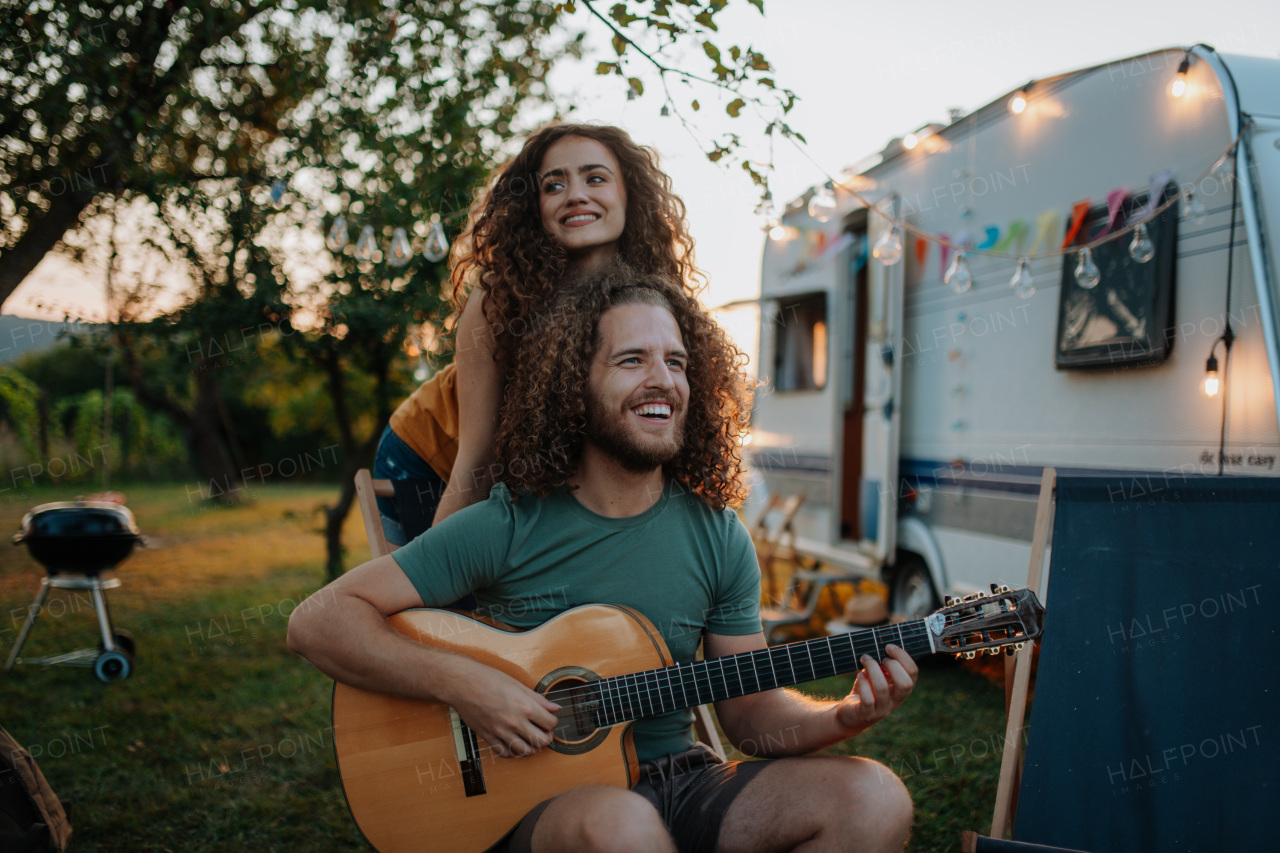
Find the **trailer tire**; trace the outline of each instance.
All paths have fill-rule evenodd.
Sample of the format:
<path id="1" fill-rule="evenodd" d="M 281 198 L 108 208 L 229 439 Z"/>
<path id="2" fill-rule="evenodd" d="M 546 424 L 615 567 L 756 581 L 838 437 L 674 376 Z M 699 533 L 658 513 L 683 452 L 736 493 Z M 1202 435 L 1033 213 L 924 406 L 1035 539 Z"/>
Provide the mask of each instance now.
<path id="1" fill-rule="evenodd" d="M 890 591 L 890 613 L 903 615 L 909 620 L 923 619 L 937 609 L 939 602 L 928 567 L 922 559 L 915 555 L 902 554 L 892 576 Z"/>

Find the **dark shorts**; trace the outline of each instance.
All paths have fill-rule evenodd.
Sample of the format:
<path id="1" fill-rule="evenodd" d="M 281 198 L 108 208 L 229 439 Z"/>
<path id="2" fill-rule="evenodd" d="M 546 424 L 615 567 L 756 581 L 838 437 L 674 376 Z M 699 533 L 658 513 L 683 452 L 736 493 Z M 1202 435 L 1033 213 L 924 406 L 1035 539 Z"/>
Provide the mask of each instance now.
<path id="1" fill-rule="evenodd" d="M 714 853 L 724 816 L 743 789 L 771 761 L 723 762 L 709 747 L 699 744 L 691 750 L 666 756 L 660 760 L 640 763 L 639 783 L 631 790 L 644 797 L 658 810 L 674 839 L 680 853 Z M 491 849 L 490 853 L 530 853 L 534 826 L 551 799 L 535 807 L 502 842 Z"/>
<path id="2" fill-rule="evenodd" d="M 413 508 L 420 518 L 415 519 L 403 518 L 395 499 L 388 497 L 377 497 L 376 502 L 383 522 L 384 534 L 390 544 L 402 546 L 429 527 L 446 485 L 434 469 L 387 426 L 382 435 L 377 449 L 373 471 L 373 478 L 397 481 L 414 481 L 420 486 L 414 490 L 420 504 Z"/>

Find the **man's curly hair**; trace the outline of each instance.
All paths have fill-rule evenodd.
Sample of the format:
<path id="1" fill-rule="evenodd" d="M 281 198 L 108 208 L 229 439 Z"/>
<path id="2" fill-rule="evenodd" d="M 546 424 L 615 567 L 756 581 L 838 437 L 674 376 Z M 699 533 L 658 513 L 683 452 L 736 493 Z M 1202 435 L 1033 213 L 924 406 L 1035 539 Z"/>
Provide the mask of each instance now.
<path id="1" fill-rule="evenodd" d="M 558 123 L 543 127 L 529 138 L 520 152 L 498 172 L 473 204 L 464 231 L 453 244 L 450 261 L 453 302 L 460 313 L 471 288 L 480 283 L 485 289 L 484 311 L 495 333 L 499 358 L 508 353 L 508 331 L 540 309 L 568 271 L 567 251 L 547 234 L 541 221 L 539 168 L 549 147 L 567 137 L 585 137 L 605 145 L 617 159 L 627 197 L 626 224 L 617 246 L 619 259 L 636 269 L 666 275 L 692 292 L 704 285 L 706 277 L 694 266 L 694 242 L 690 235 L 683 201 L 672 191 L 670 178 L 661 170 L 655 150 L 635 143 L 625 131 L 612 126 Z"/>
<path id="2" fill-rule="evenodd" d="M 689 389 L 683 444 L 676 456 L 662 469 L 716 511 L 740 504 L 746 495 L 740 441 L 749 424 L 753 385 L 743 368 L 747 359 L 689 291 L 668 276 L 639 273 L 620 263 L 602 272 L 565 282 L 523 334 L 512 337 L 511 357 L 505 370 L 505 392 L 495 442 L 496 480 L 507 483 L 517 497 L 523 494 L 543 496 L 564 485 L 576 469 L 587 434 L 587 398 L 591 364 L 600 344 L 598 328 L 601 316 L 612 307 L 629 304 L 654 304 L 667 308 L 675 318 L 688 354 L 686 373 Z"/>

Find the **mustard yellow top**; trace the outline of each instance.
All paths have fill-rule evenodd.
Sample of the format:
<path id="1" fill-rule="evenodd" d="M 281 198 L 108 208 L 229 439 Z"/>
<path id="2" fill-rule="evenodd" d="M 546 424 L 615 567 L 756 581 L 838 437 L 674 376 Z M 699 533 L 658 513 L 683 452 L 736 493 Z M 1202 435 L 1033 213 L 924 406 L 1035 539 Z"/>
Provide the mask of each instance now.
<path id="1" fill-rule="evenodd" d="M 390 419 L 391 430 L 448 482 L 458 451 L 459 418 L 456 373 L 455 365 L 451 363 L 436 373 L 398 406 Z"/>

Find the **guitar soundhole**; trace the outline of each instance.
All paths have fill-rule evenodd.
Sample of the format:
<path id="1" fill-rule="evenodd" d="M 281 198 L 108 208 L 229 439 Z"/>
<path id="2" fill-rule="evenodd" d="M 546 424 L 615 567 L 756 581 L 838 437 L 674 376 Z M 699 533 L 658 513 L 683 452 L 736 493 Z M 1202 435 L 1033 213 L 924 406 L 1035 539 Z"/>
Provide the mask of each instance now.
<path id="1" fill-rule="evenodd" d="M 556 712 L 558 722 L 550 749 L 563 754 L 571 755 L 584 753 L 595 748 L 607 737 L 608 730 L 599 728 L 597 721 L 600 710 L 600 701 L 593 683 L 599 681 L 599 676 L 581 667 L 566 667 L 550 674 L 541 680 L 535 689 L 560 705 L 560 710 Z"/>

